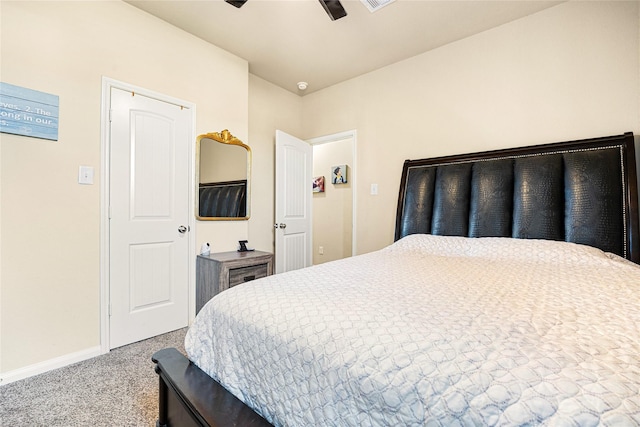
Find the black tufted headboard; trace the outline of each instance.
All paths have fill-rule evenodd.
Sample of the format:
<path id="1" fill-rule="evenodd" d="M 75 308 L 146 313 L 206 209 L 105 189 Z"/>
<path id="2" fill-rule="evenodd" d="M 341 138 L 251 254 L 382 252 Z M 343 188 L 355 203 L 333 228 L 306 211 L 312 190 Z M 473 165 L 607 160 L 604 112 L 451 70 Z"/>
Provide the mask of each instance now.
<path id="1" fill-rule="evenodd" d="M 558 240 L 590 245 L 640 263 L 640 252 L 638 228 L 638 194 L 633 133 L 623 135 L 427 159 L 405 161 L 401 181 L 396 223 L 395 240 L 410 234 L 419 233 L 475 237 L 507 237 Z"/>
<path id="2" fill-rule="evenodd" d="M 199 217 L 230 218 L 241 218 L 246 217 L 246 204 L 247 180 L 239 180 L 237 181 L 232 181 L 209 183 L 201 183 L 199 187 L 199 203 L 198 208 Z"/>

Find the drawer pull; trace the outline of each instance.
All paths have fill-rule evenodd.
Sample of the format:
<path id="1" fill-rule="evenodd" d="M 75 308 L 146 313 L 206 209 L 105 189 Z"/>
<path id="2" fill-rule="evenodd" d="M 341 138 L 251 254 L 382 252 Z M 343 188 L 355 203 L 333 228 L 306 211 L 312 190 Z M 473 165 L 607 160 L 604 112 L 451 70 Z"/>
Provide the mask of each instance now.
<path id="1" fill-rule="evenodd" d="M 236 285 L 257 279 L 267 276 L 267 264 L 258 264 L 250 266 L 241 267 L 229 270 L 228 279 L 229 283 L 228 287 L 232 287 Z"/>

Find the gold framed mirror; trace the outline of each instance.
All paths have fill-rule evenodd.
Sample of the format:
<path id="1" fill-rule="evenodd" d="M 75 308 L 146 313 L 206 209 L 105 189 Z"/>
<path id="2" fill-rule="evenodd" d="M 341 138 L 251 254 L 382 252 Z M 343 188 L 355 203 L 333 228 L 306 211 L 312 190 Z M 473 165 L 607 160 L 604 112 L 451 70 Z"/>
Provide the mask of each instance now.
<path id="1" fill-rule="evenodd" d="M 250 215 L 251 148 L 225 129 L 221 132 L 216 132 L 199 135 L 196 141 L 196 183 L 195 212 L 197 220 L 248 220 Z"/>

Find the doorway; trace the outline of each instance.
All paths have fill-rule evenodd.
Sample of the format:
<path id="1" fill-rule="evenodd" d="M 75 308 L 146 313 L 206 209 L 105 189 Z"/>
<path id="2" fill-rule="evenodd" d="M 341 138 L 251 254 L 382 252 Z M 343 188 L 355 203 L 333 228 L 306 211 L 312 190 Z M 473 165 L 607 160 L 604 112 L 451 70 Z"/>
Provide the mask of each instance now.
<path id="1" fill-rule="evenodd" d="M 356 236 L 355 231 L 356 219 L 356 131 L 352 130 L 311 139 L 307 141 L 313 146 L 313 178 L 324 178 L 324 191 L 314 187 L 312 206 L 313 264 L 319 264 L 356 255 Z M 335 172 L 338 167 L 342 169 L 339 173 L 340 179 L 334 180 Z"/>
<path id="2" fill-rule="evenodd" d="M 194 155 L 193 132 L 194 106 L 169 97 L 109 79 L 103 79 L 103 152 L 101 188 L 103 201 L 101 227 L 101 299 L 102 305 L 101 333 L 102 351 L 107 352 L 113 348 L 187 326 L 193 309 L 189 306 L 195 285 L 192 271 L 194 244 L 191 237 L 193 196 L 192 168 Z"/>

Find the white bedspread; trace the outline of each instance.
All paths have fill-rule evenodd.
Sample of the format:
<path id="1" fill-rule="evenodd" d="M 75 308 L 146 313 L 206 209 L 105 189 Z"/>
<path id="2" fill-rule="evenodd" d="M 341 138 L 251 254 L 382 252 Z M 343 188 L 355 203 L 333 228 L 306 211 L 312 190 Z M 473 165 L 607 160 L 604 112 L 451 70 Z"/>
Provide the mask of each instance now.
<path id="1" fill-rule="evenodd" d="M 217 295 L 201 311 L 186 336 L 186 349 L 191 360 L 273 424 L 291 426 L 453 426 L 545 424 L 575 426 L 640 426 L 640 267 L 615 256 L 584 246 L 561 242 L 491 238 L 473 239 L 413 234 L 378 252 L 248 282 Z"/>

